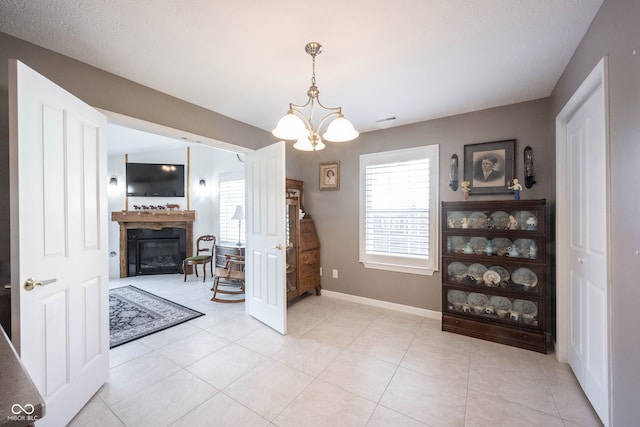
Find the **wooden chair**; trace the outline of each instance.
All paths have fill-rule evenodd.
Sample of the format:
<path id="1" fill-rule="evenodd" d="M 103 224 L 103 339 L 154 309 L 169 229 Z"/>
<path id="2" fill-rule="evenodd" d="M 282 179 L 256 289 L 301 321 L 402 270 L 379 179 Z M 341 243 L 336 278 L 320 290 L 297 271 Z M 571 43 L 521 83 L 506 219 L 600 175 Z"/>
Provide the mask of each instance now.
<path id="1" fill-rule="evenodd" d="M 225 254 L 225 268 L 217 267 L 214 280 L 212 301 L 224 303 L 237 303 L 245 301 L 244 297 L 240 298 L 222 298 L 217 294 L 238 295 L 244 295 L 245 291 L 245 257 L 240 255 Z"/>
<path id="2" fill-rule="evenodd" d="M 203 235 L 198 238 L 196 244 L 196 255 L 183 260 L 182 268 L 184 273 L 184 281 L 186 282 L 189 269 L 192 266 L 196 276 L 198 278 L 197 265 L 203 265 L 203 282 L 206 282 L 206 264 L 209 263 L 212 276 L 213 274 L 213 262 L 216 237 L 212 235 Z"/>

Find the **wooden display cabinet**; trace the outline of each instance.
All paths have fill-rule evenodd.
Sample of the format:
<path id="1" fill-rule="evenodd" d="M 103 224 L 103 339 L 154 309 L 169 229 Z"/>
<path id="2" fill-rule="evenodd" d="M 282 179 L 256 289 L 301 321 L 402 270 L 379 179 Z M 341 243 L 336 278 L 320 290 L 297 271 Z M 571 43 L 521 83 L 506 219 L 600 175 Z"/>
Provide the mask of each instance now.
<path id="1" fill-rule="evenodd" d="M 545 353 L 548 349 L 550 314 L 550 293 L 547 278 L 546 235 L 546 200 L 513 200 L 509 201 L 484 201 L 442 202 L 442 330 L 461 334 Z"/>
<path id="2" fill-rule="evenodd" d="M 303 181 L 286 179 L 286 201 L 287 205 L 286 214 L 287 233 L 286 264 L 287 299 L 292 299 L 309 291 L 315 289 L 316 296 L 321 294 L 320 272 L 320 245 L 313 219 L 304 209 L 303 202 Z M 301 218 L 300 210 L 306 214 Z"/>

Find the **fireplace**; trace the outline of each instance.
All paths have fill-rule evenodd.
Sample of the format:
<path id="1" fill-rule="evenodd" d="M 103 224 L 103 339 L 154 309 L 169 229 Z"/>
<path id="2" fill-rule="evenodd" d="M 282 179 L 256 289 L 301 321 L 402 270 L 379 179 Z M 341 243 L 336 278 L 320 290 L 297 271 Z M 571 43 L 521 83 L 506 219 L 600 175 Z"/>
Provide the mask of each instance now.
<path id="1" fill-rule="evenodd" d="M 160 230 L 139 228 L 127 230 L 127 238 L 128 276 L 133 276 L 155 274 L 181 273 L 182 260 L 186 258 L 186 230 L 179 228 L 164 228 Z"/>
<path id="2" fill-rule="evenodd" d="M 196 219 L 196 212 L 191 210 L 181 211 L 112 211 L 112 220 L 119 222 L 120 234 L 120 278 L 146 274 L 152 274 L 177 273 L 181 272 L 182 260 L 193 255 L 193 223 Z"/>

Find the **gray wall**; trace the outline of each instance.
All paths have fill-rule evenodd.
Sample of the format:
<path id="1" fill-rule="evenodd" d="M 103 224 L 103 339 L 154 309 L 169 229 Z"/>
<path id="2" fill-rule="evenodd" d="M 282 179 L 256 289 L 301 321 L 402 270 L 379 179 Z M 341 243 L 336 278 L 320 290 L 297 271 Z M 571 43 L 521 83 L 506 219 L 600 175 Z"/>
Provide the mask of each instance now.
<path id="1" fill-rule="evenodd" d="M 528 145 L 534 149 L 538 183 L 529 190 L 525 189 L 522 195 L 524 199 L 549 198 L 552 191 L 549 177 L 554 172 L 547 166 L 553 153 L 553 141 L 551 137 L 547 99 L 523 103 L 362 134 L 354 141 L 343 143 L 327 143 L 327 148 L 318 153 L 305 153 L 303 175 L 299 178 L 305 180 L 305 207 L 314 219 L 321 241 L 321 264 L 323 268 L 322 287 L 328 290 L 437 311 L 441 311 L 441 276 L 439 271 L 431 277 L 364 268 L 358 261 L 359 162 L 359 156 L 363 154 L 433 144 L 440 144 L 440 198 L 445 201 L 462 200 L 461 191 L 453 192 L 449 186 L 448 167 L 452 153 L 458 155 L 462 171 L 465 144 L 479 143 L 517 138 L 516 159 L 516 175 L 523 183 L 523 149 Z M 334 160 L 341 161 L 340 191 L 319 191 L 319 163 Z M 512 198 L 512 195 L 488 196 L 475 196 L 471 192 L 471 200 Z M 333 279 L 330 272 L 338 268 L 339 278 Z"/>
<path id="2" fill-rule="evenodd" d="M 555 117 L 602 57 L 608 55 L 609 75 L 609 114 L 611 161 L 611 203 L 612 237 L 611 241 L 612 275 L 610 289 L 612 360 L 613 426 L 639 425 L 640 413 L 638 398 L 640 391 L 640 371 L 637 365 L 640 352 L 640 334 L 637 329 L 640 300 L 640 289 L 638 275 L 638 266 L 640 259 L 636 251 L 640 250 L 640 199 L 637 194 L 640 184 L 640 175 L 638 171 L 640 159 L 640 26 L 637 21 L 640 16 L 640 0 L 605 0 L 601 8 L 553 92 L 551 99 L 551 121 Z"/>

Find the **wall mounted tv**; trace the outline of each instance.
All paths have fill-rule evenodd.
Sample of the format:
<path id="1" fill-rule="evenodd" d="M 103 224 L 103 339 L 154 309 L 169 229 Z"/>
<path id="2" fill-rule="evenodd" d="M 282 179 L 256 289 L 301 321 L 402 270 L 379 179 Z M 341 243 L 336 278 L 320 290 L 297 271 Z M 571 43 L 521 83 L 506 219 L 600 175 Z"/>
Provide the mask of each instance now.
<path id="1" fill-rule="evenodd" d="M 158 197 L 184 197 L 185 193 L 185 186 L 184 165 L 168 164 L 128 163 L 126 165 L 126 174 L 127 196 Z"/>

